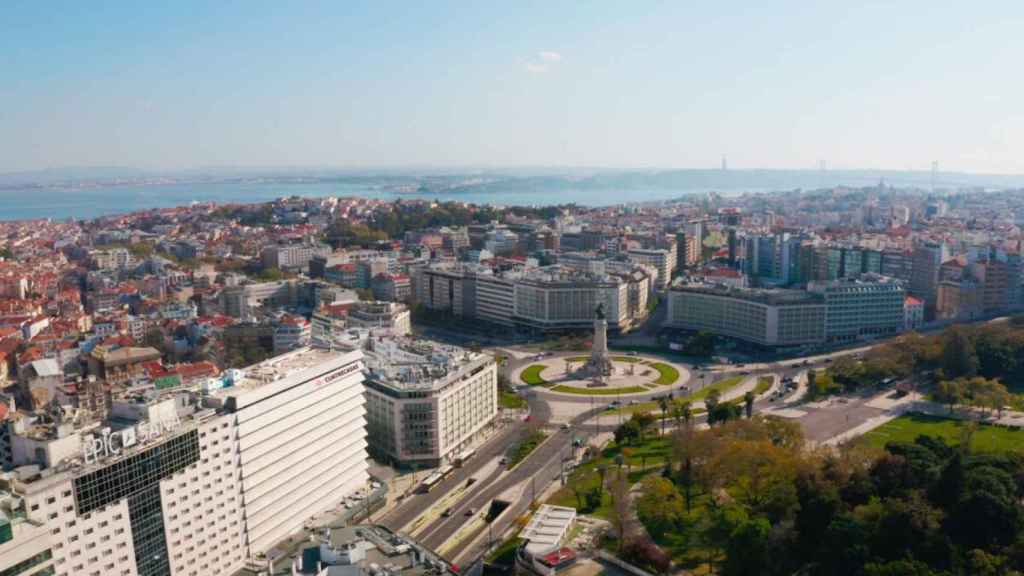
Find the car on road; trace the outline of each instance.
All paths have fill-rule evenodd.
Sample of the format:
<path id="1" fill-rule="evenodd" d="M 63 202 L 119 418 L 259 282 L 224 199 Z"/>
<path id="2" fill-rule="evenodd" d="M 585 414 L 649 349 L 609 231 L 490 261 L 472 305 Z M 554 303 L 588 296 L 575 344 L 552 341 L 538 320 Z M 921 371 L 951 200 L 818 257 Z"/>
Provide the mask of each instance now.
<path id="1" fill-rule="evenodd" d="M 638 356 L 638 352 L 634 351 L 630 351 L 626 353 L 629 356 Z"/>
<path id="2" fill-rule="evenodd" d="M 476 512 L 477 511 L 473 508 L 468 508 L 470 509 L 467 509 L 464 515 L 467 517 L 469 517 L 473 516 Z"/>
<path id="3" fill-rule="evenodd" d="M 446 518 L 451 516 L 452 512 L 451 508 L 447 508 L 442 512 L 441 516 Z"/>
<path id="4" fill-rule="evenodd" d="M 504 466 L 508 464 L 508 458 L 506 457 L 502 457 L 499 461 L 499 465 Z"/>
<path id="5" fill-rule="evenodd" d="M 568 431 L 572 428 L 571 427 L 568 423 L 563 423 L 562 425 L 561 423 L 560 429 L 564 431 Z"/>

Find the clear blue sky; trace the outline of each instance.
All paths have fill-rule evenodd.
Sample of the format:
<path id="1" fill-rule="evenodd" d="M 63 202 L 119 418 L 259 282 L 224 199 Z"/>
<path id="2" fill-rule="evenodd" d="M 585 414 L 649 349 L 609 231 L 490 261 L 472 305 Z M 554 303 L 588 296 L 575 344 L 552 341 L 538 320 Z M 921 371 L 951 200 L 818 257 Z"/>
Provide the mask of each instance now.
<path id="1" fill-rule="evenodd" d="M 171 168 L 217 165 L 378 166 L 416 165 L 672 167 L 715 167 L 725 153 L 731 167 L 806 168 L 825 158 L 830 167 L 928 169 L 934 159 L 946 170 L 1024 174 L 1024 1 L 971 2 L 548 2 L 177 2 L 4 2 L 0 23 L 0 171 L 99 165 Z"/>

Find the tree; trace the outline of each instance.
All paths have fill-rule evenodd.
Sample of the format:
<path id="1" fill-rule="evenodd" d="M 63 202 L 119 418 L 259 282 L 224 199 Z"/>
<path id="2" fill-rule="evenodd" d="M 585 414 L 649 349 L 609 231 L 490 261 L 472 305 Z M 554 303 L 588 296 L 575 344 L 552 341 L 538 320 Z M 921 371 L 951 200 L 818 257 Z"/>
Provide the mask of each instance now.
<path id="1" fill-rule="evenodd" d="M 717 437 L 705 431 L 696 430 L 692 427 L 688 426 L 676 431 L 673 440 L 673 450 L 674 458 L 680 465 L 678 482 L 683 486 L 683 490 L 687 512 L 691 510 L 694 492 L 694 488 L 706 481 L 710 475 L 705 473 L 707 464 L 716 451 Z"/>
<path id="2" fill-rule="evenodd" d="M 721 392 L 717 388 L 711 390 L 704 399 L 706 411 L 711 414 L 720 401 L 721 396 Z"/>
<path id="3" fill-rule="evenodd" d="M 667 413 L 670 403 L 669 399 L 666 395 L 658 396 L 658 404 L 661 411 L 661 435 L 664 436 L 665 434 L 665 430 L 666 420 L 668 415 Z"/>
<path id="4" fill-rule="evenodd" d="M 936 387 L 934 395 L 936 400 L 948 405 L 950 414 L 953 412 L 955 405 L 962 403 L 965 395 L 965 384 L 961 378 L 956 380 L 948 380 L 940 382 Z"/>
<path id="5" fill-rule="evenodd" d="M 817 384 L 817 372 L 814 370 L 809 370 L 806 374 L 807 388 L 807 394 L 806 392 L 808 398 L 813 398 L 817 397 L 819 391 Z"/>
<path id="6" fill-rule="evenodd" d="M 960 326 L 953 326 L 945 332 L 943 340 L 942 359 L 942 368 L 946 378 L 967 377 L 972 377 L 977 374 L 978 366 L 978 358 L 975 347 L 967 328 Z"/>
<path id="7" fill-rule="evenodd" d="M 618 536 L 618 544 L 620 553 L 633 528 L 634 520 L 633 511 L 630 500 L 630 487 L 626 475 L 622 473 L 620 468 L 612 482 L 610 489 L 612 504 L 612 513 L 610 519 Z"/>
<path id="8" fill-rule="evenodd" d="M 668 574 L 671 568 L 671 558 L 654 543 L 644 538 L 634 538 L 624 545 L 620 553 L 622 558 L 635 565 L 658 574 Z"/>
<path id="9" fill-rule="evenodd" d="M 726 558 L 721 574 L 740 576 L 762 573 L 763 568 L 767 562 L 768 548 L 768 540 L 771 527 L 768 521 L 764 518 L 750 518 L 744 520 L 734 527 L 729 536 L 726 548 Z"/>
<path id="10" fill-rule="evenodd" d="M 709 410 L 707 417 L 709 426 L 718 423 L 722 423 L 740 418 L 743 409 L 738 404 L 730 403 L 718 403 Z"/>
<path id="11" fill-rule="evenodd" d="M 670 480 L 657 476 L 648 476 L 641 483 L 641 495 L 636 500 L 637 513 L 654 538 L 659 539 L 665 534 L 674 531 L 682 520 L 685 513 L 685 503 L 682 496 Z"/>
<path id="12" fill-rule="evenodd" d="M 689 339 L 685 344 L 682 351 L 684 355 L 699 357 L 709 357 L 714 353 L 715 341 L 715 335 L 706 331 L 700 331 Z"/>
<path id="13" fill-rule="evenodd" d="M 614 438 L 616 443 L 620 446 L 624 446 L 632 444 L 639 440 L 642 433 L 639 424 L 635 419 L 631 418 L 616 428 L 614 432 Z"/>
<path id="14" fill-rule="evenodd" d="M 744 395 L 745 414 L 748 419 L 752 418 L 753 414 L 753 409 L 755 397 L 752 391 L 747 391 Z"/>

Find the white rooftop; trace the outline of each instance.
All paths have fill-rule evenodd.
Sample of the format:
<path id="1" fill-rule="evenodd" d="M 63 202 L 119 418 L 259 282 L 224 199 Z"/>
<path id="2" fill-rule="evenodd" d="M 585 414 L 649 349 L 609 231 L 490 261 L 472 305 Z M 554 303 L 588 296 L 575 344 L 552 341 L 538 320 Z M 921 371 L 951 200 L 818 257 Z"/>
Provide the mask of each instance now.
<path id="1" fill-rule="evenodd" d="M 534 514 L 527 525 L 521 532 L 519 537 L 528 541 L 526 548 L 527 552 L 534 556 L 545 554 L 560 546 L 575 519 L 577 513 L 575 508 L 547 505 L 541 505 Z"/>

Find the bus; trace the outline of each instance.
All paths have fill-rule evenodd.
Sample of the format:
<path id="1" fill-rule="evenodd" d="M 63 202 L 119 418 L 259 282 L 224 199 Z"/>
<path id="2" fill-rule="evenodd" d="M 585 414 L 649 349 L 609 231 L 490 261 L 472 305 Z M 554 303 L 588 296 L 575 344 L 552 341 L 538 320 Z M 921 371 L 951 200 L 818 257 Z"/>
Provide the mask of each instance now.
<path id="1" fill-rule="evenodd" d="M 417 489 L 418 493 L 424 494 L 429 492 L 439 484 L 445 478 L 438 472 L 434 472 L 427 477 L 419 486 Z"/>
<path id="2" fill-rule="evenodd" d="M 460 467 L 464 465 L 468 460 L 474 456 L 476 452 L 476 448 L 472 448 L 462 452 L 462 453 L 456 456 L 453 463 L 455 467 Z"/>

